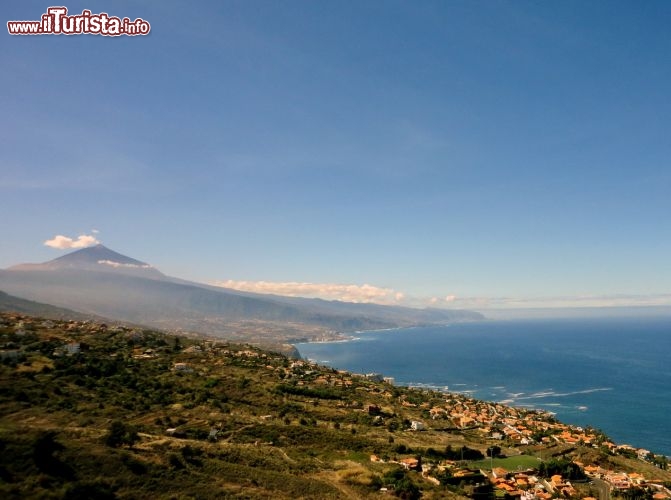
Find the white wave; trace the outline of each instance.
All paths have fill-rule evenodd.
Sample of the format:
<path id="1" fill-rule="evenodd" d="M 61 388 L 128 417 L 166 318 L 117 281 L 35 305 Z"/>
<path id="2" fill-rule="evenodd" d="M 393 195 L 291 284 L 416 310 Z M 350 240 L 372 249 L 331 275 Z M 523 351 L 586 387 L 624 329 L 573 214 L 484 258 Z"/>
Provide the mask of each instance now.
<path id="1" fill-rule="evenodd" d="M 516 398 L 522 400 L 533 399 L 537 399 L 541 398 L 552 397 L 556 395 L 556 393 L 552 390 L 548 390 L 546 391 L 541 391 L 522 397 L 521 397 Z"/>
<path id="2" fill-rule="evenodd" d="M 564 397 L 584 394 L 588 394 L 596 392 L 607 391 L 613 390 L 613 388 L 591 388 L 577 391 L 565 392 L 556 392 L 552 389 L 544 391 L 537 392 L 525 397 L 520 397 L 517 399 L 540 399 L 550 397 Z"/>
<path id="3" fill-rule="evenodd" d="M 450 392 L 448 385 L 442 385 L 426 383 L 418 382 L 411 382 L 406 384 L 401 382 L 397 381 L 397 385 L 406 385 L 412 388 L 427 389 L 436 391 L 441 392 Z"/>
<path id="4" fill-rule="evenodd" d="M 587 389 L 582 391 L 578 391 L 573 393 L 569 393 L 566 395 L 581 394 L 586 394 L 595 392 L 608 391 L 613 390 L 613 388 L 594 388 L 592 389 Z"/>

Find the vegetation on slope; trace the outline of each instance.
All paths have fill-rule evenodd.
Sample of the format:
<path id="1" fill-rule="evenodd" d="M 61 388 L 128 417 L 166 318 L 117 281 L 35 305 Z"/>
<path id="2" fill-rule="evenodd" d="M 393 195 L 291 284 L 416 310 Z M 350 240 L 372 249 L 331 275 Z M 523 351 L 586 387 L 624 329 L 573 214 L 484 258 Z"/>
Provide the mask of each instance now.
<path id="1" fill-rule="evenodd" d="M 384 489 L 402 498 L 440 498 L 465 494 L 488 495 L 492 490 L 479 472 L 471 477 L 485 485 L 479 489 L 453 469 L 436 472 L 432 478 L 421 467 L 457 459 L 483 459 L 492 442 L 478 432 L 456 427 L 448 419 L 431 420 L 429 410 L 445 404 L 446 396 L 454 404 L 464 404 L 466 397 L 396 387 L 247 346 L 170 336 L 153 331 L 75 321 L 45 321 L 15 314 L 2 314 L 0 320 L 0 492 L 10 498 L 384 498 Z M 424 421 L 428 429 L 422 432 L 410 430 L 411 421 Z M 498 449 L 506 454 L 519 454 L 517 449 Z"/>

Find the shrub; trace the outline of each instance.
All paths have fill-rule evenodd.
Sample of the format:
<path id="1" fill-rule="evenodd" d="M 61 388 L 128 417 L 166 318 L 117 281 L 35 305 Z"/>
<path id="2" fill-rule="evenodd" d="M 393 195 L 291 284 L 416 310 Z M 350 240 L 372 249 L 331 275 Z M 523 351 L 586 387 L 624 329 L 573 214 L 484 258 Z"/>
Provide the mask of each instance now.
<path id="1" fill-rule="evenodd" d="M 171 467 L 175 469 L 180 470 L 185 468 L 184 464 L 176 454 L 172 454 L 168 456 L 168 461 Z"/>
<path id="2" fill-rule="evenodd" d="M 124 453 L 121 458 L 123 464 L 134 474 L 139 475 L 143 475 L 147 473 L 147 468 L 145 464 L 139 460 L 138 460 L 128 453 Z"/>
<path id="3" fill-rule="evenodd" d="M 101 481 L 83 481 L 72 484 L 67 488 L 63 498 L 65 500 L 87 500 L 91 499 L 102 500 L 113 500 L 117 498 L 109 485 Z"/>
<path id="4" fill-rule="evenodd" d="M 106 445 L 112 447 L 119 447 L 123 445 L 127 445 L 131 447 L 140 439 L 135 428 L 120 421 L 113 421 L 110 427 L 109 432 L 105 440 Z"/>

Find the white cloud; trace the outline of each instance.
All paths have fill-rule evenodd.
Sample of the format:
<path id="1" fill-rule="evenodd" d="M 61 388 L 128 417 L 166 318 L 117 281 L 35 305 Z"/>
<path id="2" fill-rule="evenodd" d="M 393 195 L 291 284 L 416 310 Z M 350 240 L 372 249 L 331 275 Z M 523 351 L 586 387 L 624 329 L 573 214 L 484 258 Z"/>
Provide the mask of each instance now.
<path id="1" fill-rule="evenodd" d="M 544 311 L 567 308 L 604 308 L 654 306 L 667 307 L 671 306 L 671 294 L 629 295 L 605 295 L 538 297 L 493 297 L 459 296 L 452 293 L 434 296 L 414 296 L 389 288 L 384 288 L 366 284 L 360 285 L 350 284 L 290 282 L 247 281 L 226 280 L 211 283 L 216 286 L 254 293 L 313 298 L 359 303 L 374 303 L 384 305 L 399 305 L 418 308 L 433 307 L 444 309 L 467 309 L 487 312 L 533 310 Z"/>
<path id="2" fill-rule="evenodd" d="M 368 284 L 359 285 L 355 284 L 321 283 L 290 282 L 248 281 L 227 280 L 211 282 L 215 286 L 253 293 L 270 294 L 295 297 L 318 298 L 326 300 L 334 300 L 357 303 L 372 303 L 384 305 L 395 305 L 420 308 L 431 307 L 452 308 L 461 300 L 455 295 L 450 294 L 442 297 L 425 297 L 408 295 L 403 292 L 390 288 L 384 288 Z"/>
<path id="3" fill-rule="evenodd" d="M 358 303 L 397 304 L 405 300 L 405 294 L 389 288 L 382 288 L 367 284 L 360 285 L 350 284 L 328 284 L 292 282 L 242 281 L 226 280 L 212 283 L 216 286 L 249 292 L 297 297 L 319 298 L 327 300 L 335 300 Z"/>
<path id="4" fill-rule="evenodd" d="M 100 243 L 93 235 L 80 235 L 75 239 L 61 235 L 57 235 L 53 238 L 45 241 L 43 245 L 53 248 L 61 249 L 84 248 Z"/>
<path id="5" fill-rule="evenodd" d="M 225 280 L 211 283 L 216 286 L 254 293 L 313 298 L 359 303 L 374 303 L 384 305 L 399 305 L 418 308 L 433 307 L 444 309 L 466 309 L 483 311 L 487 314 L 506 311 L 545 311 L 577 308 L 607 308 L 653 306 L 671 307 L 671 294 L 563 296 L 551 297 L 492 297 L 460 296 L 452 294 L 425 297 L 408 295 L 390 288 L 384 288 L 366 284 L 361 285 L 347 284 L 288 282 L 248 281 Z"/>
<path id="6" fill-rule="evenodd" d="M 98 260 L 97 262 L 98 264 L 107 265 L 116 268 L 135 268 L 148 269 L 153 267 L 148 264 L 143 264 L 141 265 L 137 264 L 125 263 L 121 263 L 109 260 Z"/>

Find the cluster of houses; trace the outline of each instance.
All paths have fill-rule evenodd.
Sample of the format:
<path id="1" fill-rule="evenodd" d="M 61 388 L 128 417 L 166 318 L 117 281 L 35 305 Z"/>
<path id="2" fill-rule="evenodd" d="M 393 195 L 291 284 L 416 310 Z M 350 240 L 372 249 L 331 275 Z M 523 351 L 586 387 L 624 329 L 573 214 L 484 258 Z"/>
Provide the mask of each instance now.
<path id="1" fill-rule="evenodd" d="M 495 488 L 504 492 L 507 496 L 514 497 L 518 497 L 522 500 L 548 500 L 556 496 L 570 497 L 575 496 L 575 490 L 569 481 L 564 481 L 561 476 L 557 475 L 553 476 L 548 480 L 540 478 L 531 471 L 520 472 L 512 473 L 502 468 L 494 468 L 491 473 L 491 482 Z"/>
<path id="2" fill-rule="evenodd" d="M 87 321 L 62 321 L 57 323 L 51 320 L 41 320 L 14 313 L 3 313 L 0 317 L 0 327 L 8 329 L 18 338 L 24 338 L 32 332 L 51 329 L 58 325 L 61 330 L 66 331 L 84 331 L 91 332 L 100 330 L 102 328 L 108 328 L 104 325 L 101 325 Z M 63 344 L 55 349 L 52 354 L 54 357 L 65 356 L 72 356 L 80 353 L 86 346 L 74 341 L 65 341 Z M 18 359 L 24 354 L 22 346 L 11 342 L 0 345 L 0 359 Z"/>
<path id="3" fill-rule="evenodd" d="M 591 445 L 604 443 L 604 437 L 599 433 L 574 426 L 567 425 L 556 421 L 551 413 L 538 410 L 531 410 L 471 399 L 466 396 L 455 394 L 447 398 L 444 405 L 434 406 L 428 411 L 432 420 L 443 419 L 450 421 L 455 428 L 476 430 L 486 437 L 499 440 L 506 440 L 514 445 L 528 445 L 536 443 L 548 444 L 561 443 Z"/>
<path id="4" fill-rule="evenodd" d="M 448 477 L 454 485 L 467 480 L 489 481 L 500 496 L 522 500 L 549 500 L 553 498 L 576 498 L 580 496 L 574 485 L 560 475 L 554 475 L 549 478 L 539 477 L 534 469 L 512 472 L 500 467 L 495 467 L 490 471 L 476 470 L 463 467 L 459 462 L 444 460 L 437 464 L 422 462 L 421 458 L 404 458 L 386 461 L 388 463 L 397 463 L 407 470 L 414 470 L 421 473 L 425 480 L 437 485 L 441 482 L 437 477 L 444 477 L 445 471 L 449 471 Z M 647 481 L 642 474 L 618 472 L 603 469 L 597 466 L 584 466 L 576 461 L 583 468 L 589 478 L 603 480 L 608 486 L 610 491 L 617 491 L 622 495 L 628 490 L 634 488 L 646 489 L 650 491 L 649 499 L 657 500 L 669 500 L 671 493 L 662 483 Z M 371 455 L 370 460 L 374 462 L 385 462 L 376 455 Z M 581 500 L 597 500 L 591 497 L 585 497 Z"/>
<path id="5" fill-rule="evenodd" d="M 609 484 L 610 488 L 615 491 L 623 492 L 632 488 L 648 488 L 652 493 L 652 498 L 656 500 L 663 500 L 671 498 L 671 491 L 659 482 L 647 480 L 642 474 L 634 472 L 625 473 L 625 472 L 609 470 L 595 465 L 587 465 L 579 464 L 589 477 L 602 480 Z M 626 445 L 623 446 L 630 448 Z"/>

